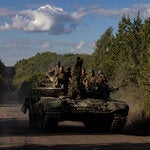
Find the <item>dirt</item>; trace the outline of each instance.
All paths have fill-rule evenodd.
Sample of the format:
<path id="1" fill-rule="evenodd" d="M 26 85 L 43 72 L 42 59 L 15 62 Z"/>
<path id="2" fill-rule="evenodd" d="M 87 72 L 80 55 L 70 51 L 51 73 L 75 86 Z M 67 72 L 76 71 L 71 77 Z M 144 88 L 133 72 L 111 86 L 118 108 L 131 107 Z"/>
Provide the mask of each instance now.
<path id="1" fill-rule="evenodd" d="M 104 150 L 108 149 L 115 150 L 113 149 L 124 150 L 126 149 L 131 150 L 150 150 L 150 136 L 129 135 L 126 133 L 122 134 L 100 133 L 93 133 L 85 131 L 83 124 L 78 122 L 72 122 L 68 121 L 59 123 L 59 127 L 58 127 L 57 131 L 52 132 L 43 132 L 35 130 L 30 130 L 28 122 L 28 114 L 24 114 L 20 111 L 21 105 L 19 104 L 1 104 L 0 107 L 0 150 L 28 150 L 26 149 L 32 150 L 36 149 L 41 150 L 67 150 L 65 149 L 74 150 L 85 150 L 83 149 L 90 150 Z"/>

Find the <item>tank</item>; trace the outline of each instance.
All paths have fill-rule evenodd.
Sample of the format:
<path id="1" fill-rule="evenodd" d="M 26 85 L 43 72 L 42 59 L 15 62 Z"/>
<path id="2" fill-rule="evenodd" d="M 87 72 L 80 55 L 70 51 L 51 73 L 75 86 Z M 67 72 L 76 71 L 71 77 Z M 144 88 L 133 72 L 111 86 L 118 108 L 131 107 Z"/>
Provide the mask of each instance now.
<path id="1" fill-rule="evenodd" d="M 106 101 L 100 98 L 88 98 L 78 99 L 74 100 L 69 98 L 70 97 L 63 96 L 63 89 L 61 88 L 45 87 L 37 86 L 37 87 L 33 89 L 34 93 L 31 97 L 27 97 L 22 108 L 22 110 L 25 114 L 29 109 L 29 121 L 30 127 L 33 129 L 44 130 L 53 130 L 57 128 L 59 122 L 64 121 L 70 120 L 71 121 L 76 121 L 83 122 L 87 130 L 100 131 L 107 131 L 111 132 L 118 133 L 122 132 L 127 120 L 128 110 L 129 112 L 129 107 L 125 102 L 116 100 L 108 99 L 110 100 Z"/>
<path id="2" fill-rule="evenodd" d="M 45 130 L 52 130 L 57 128 L 59 122 L 71 120 L 69 121 L 76 121 L 83 122 L 87 130 L 105 131 L 116 132 L 121 132 L 126 124 L 129 107 L 125 102 L 114 100 L 109 97 L 111 91 L 115 90 L 109 86 L 106 82 L 106 80 L 102 74 L 99 81 L 95 80 L 96 76 L 90 76 L 92 82 L 86 82 L 89 84 L 84 84 L 85 76 L 82 80 L 82 73 L 81 75 L 82 69 L 83 59 L 78 56 L 76 62 L 73 67 L 71 77 L 71 85 L 68 81 L 68 86 L 69 92 L 66 94 L 70 96 L 63 96 L 66 91 L 65 86 L 65 81 L 63 86 L 58 88 L 52 87 L 60 84 L 53 84 L 53 86 L 48 82 L 44 83 L 37 83 L 36 87 L 32 91 L 33 94 L 25 99 L 24 106 L 23 104 L 22 110 L 25 114 L 29 109 L 29 121 L 30 127 L 34 129 Z M 54 76 L 57 80 L 59 76 L 56 77 L 57 74 L 62 72 L 60 71 Z"/>

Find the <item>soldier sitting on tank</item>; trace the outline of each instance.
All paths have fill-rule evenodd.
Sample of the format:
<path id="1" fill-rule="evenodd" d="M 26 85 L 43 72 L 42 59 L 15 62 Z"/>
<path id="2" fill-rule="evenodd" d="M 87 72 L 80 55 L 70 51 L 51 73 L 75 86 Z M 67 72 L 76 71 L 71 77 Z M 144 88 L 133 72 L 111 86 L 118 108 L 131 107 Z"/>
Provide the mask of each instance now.
<path id="1" fill-rule="evenodd" d="M 57 88 L 64 88 L 65 77 L 65 73 L 64 68 L 63 66 L 60 66 L 58 71 L 56 72 L 54 81 L 53 82 L 53 86 Z"/>
<path id="2" fill-rule="evenodd" d="M 107 81 L 105 76 L 104 76 L 102 71 L 100 70 L 99 69 L 97 76 L 97 83 L 98 87 L 97 85 L 98 89 L 97 88 L 98 92 L 98 96 L 106 101 L 110 99 L 110 90 L 109 85 Z"/>
<path id="3" fill-rule="evenodd" d="M 97 86 L 96 78 L 95 71 L 92 69 L 91 69 L 88 76 L 87 77 L 86 84 L 85 84 L 87 91 L 89 97 L 94 97 L 95 95 L 96 90 Z"/>
<path id="4" fill-rule="evenodd" d="M 86 98 L 87 96 L 86 86 L 87 76 L 86 69 L 84 68 L 81 69 L 80 83 L 80 91 L 82 94 L 82 98 Z"/>
<path id="5" fill-rule="evenodd" d="M 59 85 L 55 84 L 57 83 L 56 80 L 57 82 L 58 73 L 60 72 L 61 62 L 56 62 L 55 66 L 52 70 L 51 67 L 50 67 L 46 73 L 46 74 L 49 78 L 52 83 L 53 83 L 53 87 L 57 87 Z"/>
<path id="6" fill-rule="evenodd" d="M 56 65 L 52 70 L 50 66 L 48 70 L 46 73 L 47 76 L 49 77 L 50 81 L 54 82 L 52 81 L 54 80 L 56 76 L 59 71 L 60 65 L 61 67 L 61 62 L 56 62 L 55 66 Z"/>

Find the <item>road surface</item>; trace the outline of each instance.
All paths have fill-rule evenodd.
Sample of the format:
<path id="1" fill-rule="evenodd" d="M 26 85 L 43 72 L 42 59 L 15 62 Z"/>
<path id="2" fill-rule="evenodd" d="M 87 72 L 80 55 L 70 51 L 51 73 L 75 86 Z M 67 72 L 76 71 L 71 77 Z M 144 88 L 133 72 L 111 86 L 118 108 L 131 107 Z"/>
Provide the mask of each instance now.
<path id="1" fill-rule="evenodd" d="M 105 150 L 109 149 L 114 150 L 126 150 L 124 149 L 133 150 L 150 150 L 150 136 L 139 136 L 123 134 L 98 133 L 92 133 L 86 132 L 82 123 L 74 122 L 64 122 L 60 123 L 57 131 L 53 132 L 48 132 L 34 131 L 29 128 L 28 122 L 28 118 L 27 114 L 24 114 L 20 111 L 21 105 L 17 104 L 0 104 L 0 150 L 56 150 Z"/>

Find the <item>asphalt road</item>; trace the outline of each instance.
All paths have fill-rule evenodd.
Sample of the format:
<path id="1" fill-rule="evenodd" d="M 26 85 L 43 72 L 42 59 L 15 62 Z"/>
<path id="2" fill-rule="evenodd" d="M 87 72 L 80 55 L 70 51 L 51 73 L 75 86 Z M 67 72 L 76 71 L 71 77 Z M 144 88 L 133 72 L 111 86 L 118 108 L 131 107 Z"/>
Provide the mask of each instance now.
<path id="1" fill-rule="evenodd" d="M 29 128 L 28 121 L 28 115 L 24 114 L 20 111 L 21 105 L 17 104 L 1 104 L 0 107 L 0 150 L 56 150 L 105 150 L 109 149 L 114 150 L 150 150 L 150 136 L 140 136 L 130 135 L 126 133 L 122 134 L 100 133 L 94 133 L 85 131 L 83 124 L 78 122 L 68 122 L 70 121 L 60 123 L 57 131 L 53 132 L 43 132 L 34 130 L 34 131 Z"/>

